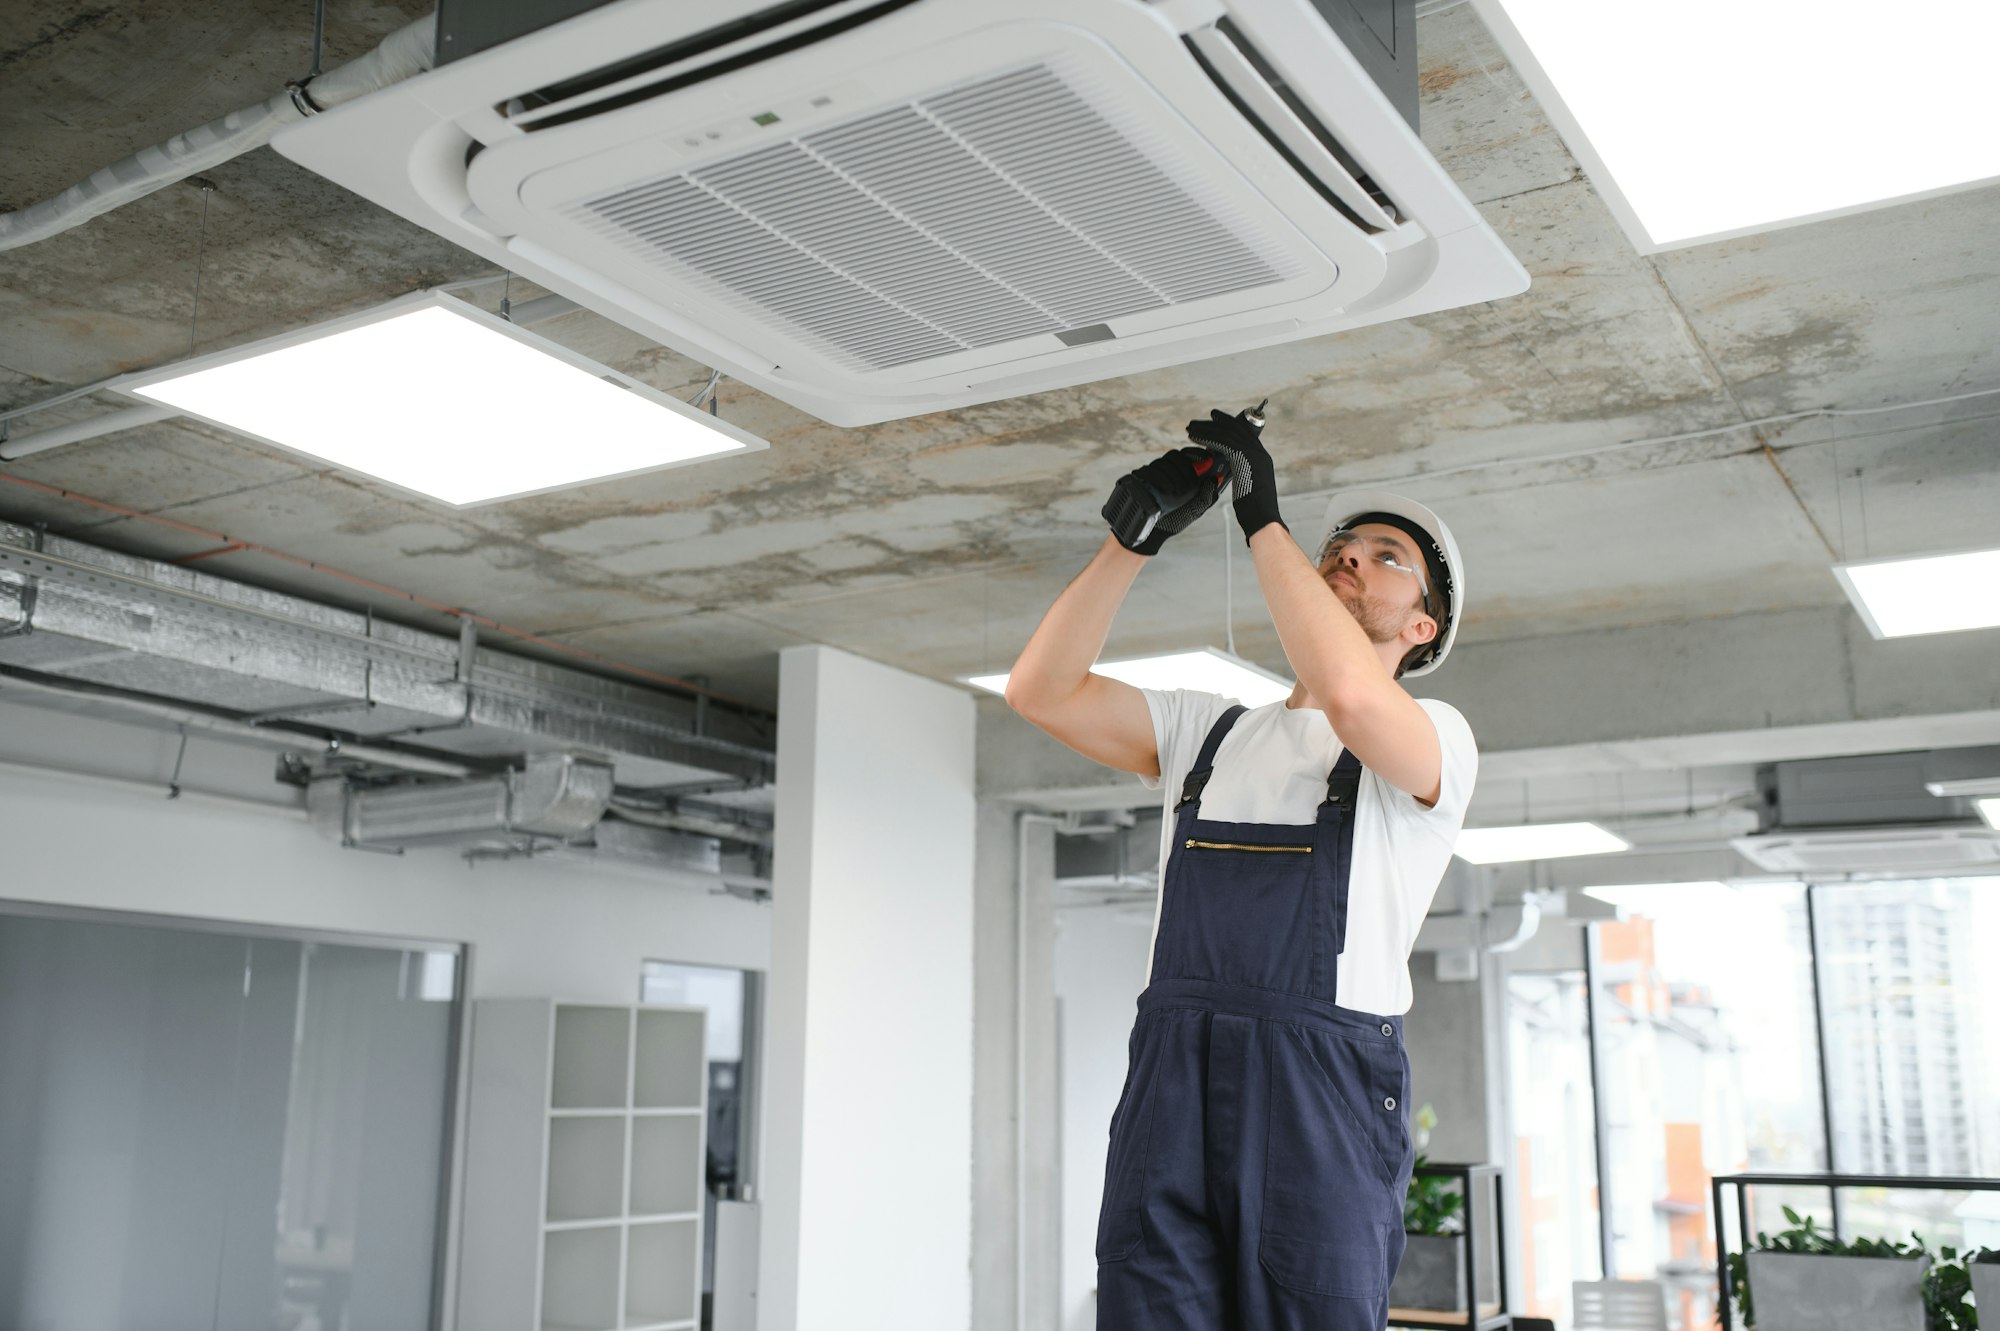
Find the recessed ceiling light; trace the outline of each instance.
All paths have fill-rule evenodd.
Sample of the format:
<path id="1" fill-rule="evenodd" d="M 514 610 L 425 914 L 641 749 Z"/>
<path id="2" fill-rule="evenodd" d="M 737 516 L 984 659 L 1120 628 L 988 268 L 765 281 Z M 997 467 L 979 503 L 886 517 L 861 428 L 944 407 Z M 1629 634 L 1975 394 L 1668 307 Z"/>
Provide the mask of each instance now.
<path id="1" fill-rule="evenodd" d="M 768 447 L 762 439 L 465 302 L 424 291 L 348 317 L 118 381 L 119 391 L 455 506 L 488 503 Z"/>
<path id="2" fill-rule="evenodd" d="M 1221 694 L 1253 707 L 1288 698 L 1293 688 L 1292 682 L 1231 654 L 1212 648 L 1096 663 L 1091 671 L 1143 688 L 1159 690 L 1186 689 Z M 996 693 L 1004 693 L 1008 674 L 969 677 L 966 682 Z"/>
<path id="3" fill-rule="evenodd" d="M 1975 806 L 1988 826 L 2000 832 L 2000 797 L 1990 797 L 1974 800 Z"/>
<path id="4" fill-rule="evenodd" d="M 1833 570 L 1873 637 L 1880 639 L 2000 626 L 2000 548 L 1924 557 L 1886 559 L 1836 565 Z"/>
<path id="5" fill-rule="evenodd" d="M 1654 916 L 1676 909 L 1711 909 L 1732 904 L 1734 890 L 1720 881 L 1699 881 L 1591 886 L 1580 889 L 1584 895 L 1617 907 L 1622 911 Z"/>
<path id="6" fill-rule="evenodd" d="M 1670 7 L 1585 0 L 1475 0 L 1479 13 L 1642 253 L 1855 212 L 1982 184 L 2000 175 L 2000 137 L 1991 133 L 1990 93 L 1980 80 L 1940 76 L 1941 52 L 1990 50 L 2000 42 L 2000 7 L 1987 0 L 1949 0 L 1901 18 L 1871 7 L 1804 0 L 1691 0 Z"/>
<path id="7" fill-rule="evenodd" d="M 1464 829 L 1459 833 L 1454 853 L 1474 864 L 1486 864 L 1549 859 L 1620 852 L 1631 849 L 1631 844 L 1589 821 Z"/>

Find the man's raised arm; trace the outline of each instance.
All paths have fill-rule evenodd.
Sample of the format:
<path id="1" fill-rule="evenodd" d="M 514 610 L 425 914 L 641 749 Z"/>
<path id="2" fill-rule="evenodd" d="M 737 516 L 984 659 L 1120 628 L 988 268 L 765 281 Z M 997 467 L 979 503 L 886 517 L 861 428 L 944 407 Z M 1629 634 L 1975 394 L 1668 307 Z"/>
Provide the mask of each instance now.
<path id="1" fill-rule="evenodd" d="M 1150 777 L 1159 776 L 1158 752 L 1149 709 L 1138 688 L 1092 673 L 1116 614 L 1139 571 L 1170 535 L 1184 529 L 1215 501 L 1215 481 L 1195 469 L 1202 464 L 1200 450 L 1176 448 L 1121 480 L 1121 489 L 1129 493 L 1138 482 L 1150 496 L 1192 494 L 1196 496 L 1134 532 L 1114 533 L 1050 608 L 1010 672 L 1005 697 L 1016 712 L 1070 748 L 1106 766 Z M 1105 511 L 1109 519 L 1120 496 L 1116 490 Z"/>

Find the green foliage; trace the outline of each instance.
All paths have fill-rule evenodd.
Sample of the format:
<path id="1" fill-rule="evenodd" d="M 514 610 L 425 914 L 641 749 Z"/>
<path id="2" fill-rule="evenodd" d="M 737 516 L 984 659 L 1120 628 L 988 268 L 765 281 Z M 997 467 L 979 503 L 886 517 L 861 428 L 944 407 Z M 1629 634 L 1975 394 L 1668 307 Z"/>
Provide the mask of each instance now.
<path id="1" fill-rule="evenodd" d="M 1976 1260 L 2000 1260 L 2000 1254 L 1973 1251 L 1962 1254 L 1946 1244 L 1933 1253 L 1918 1234 L 1912 1234 L 1910 1243 L 1864 1238 L 1845 1241 L 1818 1227 L 1816 1220 L 1786 1207 L 1782 1211 L 1792 1227 L 1773 1235 L 1757 1233 L 1755 1250 L 1810 1255 L 1916 1259 L 1927 1255 L 1933 1258 L 1922 1285 L 1928 1331 L 1977 1331 L 1979 1321 L 1970 1296 L 1969 1264 Z M 1754 1331 L 1755 1317 L 1746 1253 L 1731 1253 L 1726 1257 L 1730 1283 L 1746 1331 Z"/>
<path id="2" fill-rule="evenodd" d="M 1413 1174 L 1406 1197 L 1404 1221 L 1405 1232 L 1421 1235 L 1447 1235 L 1462 1232 L 1465 1196 L 1458 1190 L 1454 1179 Z M 1427 1164 L 1427 1155 L 1417 1155 L 1414 1166 L 1419 1170 Z"/>

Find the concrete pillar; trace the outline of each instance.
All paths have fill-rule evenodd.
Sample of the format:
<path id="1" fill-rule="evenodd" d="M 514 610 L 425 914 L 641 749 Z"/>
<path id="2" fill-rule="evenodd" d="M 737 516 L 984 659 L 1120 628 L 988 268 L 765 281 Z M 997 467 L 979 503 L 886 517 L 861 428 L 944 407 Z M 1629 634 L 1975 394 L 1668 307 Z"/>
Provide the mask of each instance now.
<path id="1" fill-rule="evenodd" d="M 824 647 L 789 648 L 781 657 L 771 968 L 764 1044 L 758 1331 L 874 1331 L 889 1326 L 961 1331 L 970 1325 L 972 1086 L 972 936 L 975 827 L 973 702 L 961 691 Z"/>

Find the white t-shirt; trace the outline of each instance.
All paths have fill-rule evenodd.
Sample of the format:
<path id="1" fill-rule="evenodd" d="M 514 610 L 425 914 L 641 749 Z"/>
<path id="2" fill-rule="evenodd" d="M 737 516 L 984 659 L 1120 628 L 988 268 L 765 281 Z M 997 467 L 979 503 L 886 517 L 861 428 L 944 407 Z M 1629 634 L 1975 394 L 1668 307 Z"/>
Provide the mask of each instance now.
<path id="1" fill-rule="evenodd" d="M 1448 703 L 1419 699 L 1437 729 L 1442 757 L 1441 792 L 1431 809 L 1364 767 L 1357 796 L 1345 943 L 1338 964 L 1337 1004 L 1382 1016 L 1405 1013 L 1413 1000 L 1407 958 L 1452 854 L 1477 774 L 1477 749 L 1466 719 Z M 1344 749 L 1324 712 L 1314 708 L 1288 709 L 1282 701 L 1246 711 L 1220 745 L 1212 776 L 1201 797 L 1200 816 L 1207 820 L 1277 824 L 1311 824 L 1325 796 L 1327 778 Z M 1205 692 L 1142 690 L 1151 712 L 1162 777 L 1141 779 L 1147 787 L 1165 789 L 1160 866 L 1163 882 L 1182 785 L 1212 725 L 1235 701 Z M 1153 936 L 1157 943 L 1160 910 L 1157 905 Z"/>

